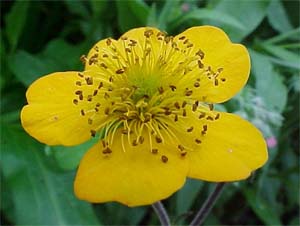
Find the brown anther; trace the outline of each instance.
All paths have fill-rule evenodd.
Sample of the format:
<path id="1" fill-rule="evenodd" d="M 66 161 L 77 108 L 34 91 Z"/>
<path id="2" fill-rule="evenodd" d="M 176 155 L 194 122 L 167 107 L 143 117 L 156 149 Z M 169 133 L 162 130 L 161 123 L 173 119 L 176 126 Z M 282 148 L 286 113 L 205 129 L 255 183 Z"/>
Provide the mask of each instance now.
<path id="1" fill-rule="evenodd" d="M 164 90 L 163 87 L 159 87 L 158 90 L 160 94 L 163 94 Z"/>
<path id="2" fill-rule="evenodd" d="M 220 118 L 220 114 L 218 112 L 216 116 L 215 115 L 215 120 L 216 120 Z"/>
<path id="3" fill-rule="evenodd" d="M 221 73 L 223 70 L 223 68 L 218 68 L 217 71 L 219 73 Z"/>
<path id="4" fill-rule="evenodd" d="M 194 85 L 195 89 L 196 88 L 200 87 L 200 83 L 199 82 L 195 82 Z"/>
<path id="5" fill-rule="evenodd" d="M 143 122 L 146 123 L 150 121 L 151 117 L 150 115 L 145 115 L 145 118 Z"/>
<path id="6" fill-rule="evenodd" d="M 94 130 L 90 130 L 91 136 L 94 137 L 96 136 L 96 131 Z"/>
<path id="7" fill-rule="evenodd" d="M 106 91 L 104 94 L 104 98 L 106 99 L 110 98 L 110 96 Z"/>
<path id="8" fill-rule="evenodd" d="M 187 37 L 184 36 L 182 36 L 178 38 L 180 39 L 178 40 L 183 40 Z"/>
<path id="9" fill-rule="evenodd" d="M 99 51 L 99 47 L 98 46 L 94 46 L 94 49 L 97 53 Z"/>
<path id="10" fill-rule="evenodd" d="M 101 140 L 101 142 L 104 149 L 107 145 L 107 142 L 105 140 Z"/>
<path id="11" fill-rule="evenodd" d="M 88 95 L 87 97 L 87 101 L 91 102 L 92 100 L 92 95 Z"/>
<path id="12" fill-rule="evenodd" d="M 218 79 L 215 79 L 214 81 L 214 85 L 217 86 L 218 86 L 219 82 L 218 84 Z"/>
<path id="13" fill-rule="evenodd" d="M 205 117 L 207 115 L 203 112 L 201 112 L 199 116 L 199 119 L 201 119 Z"/>
<path id="14" fill-rule="evenodd" d="M 131 53 L 132 52 L 130 48 L 126 47 L 125 50 L 126 52 Z"/>
<path id="15" fill-rule="evenodd" d="M 133 140 L 132 144 L 133 146 L 137 146 L 138 144 L 137 140 L 135 140 L 137 139 Z"/>
<path id="16" fill-rule="evenodd" d="M 83 78 L 85 76 L 83 74 L 79 72 L 78 75 L 79 77 Z"/>
<path id="17" fill-rule="evenodd" d="M 76 99 L 74 99 L 73 102 L 76 106 L 78 104 L 78 100 Z"/>
<path id="18" fill-rule="evenodd" d="M 114 80 L 112 76 L 109 77 L 109 82 L 113 82 L 113 80 Z"/>
<path id="19" fill-rule="evenodd" d="M 98 89 L 101 89 L 103 86 L 103 82 L 100 82 L 99 86 L 98 84 Z"/>
<path id="20" fill-rule="evenodd" d="M 139 143 L 142 144 L 143 144 L 144 140 L 144 138 L 145 137 L 141 136 L 139 138 Z"/>
<path id="21" fill-rule="evenodd" d="M 98 103 L 97 102 L 96 107 L 100 107 L 101 105 L 102 104 Z"/>
<path id="22" fill-rule="evenodd" d="M 118 119 L 123 120 L 128 120 L 128 116 L 124 115 L 122 115 L 118 117 L 120 118 Z"/>
<path id="23" fill-rule="evenodd" d="M 176 86 L 174 85 L 169 85 L 170 89 L 173 91 L 177 90 L 176 89 Z"/>
<path id="24" fill-rule="evenodd" d="M 121 130 L 122 134 L 127 135 L 129 133 L 128 129 L 123 129 Z"/>
<path id="25" fill-rule="evenodd" d="M 199 60 L 196 62 L 198 63 L 198 67 L 201 69 L 204 68 L 204 64 Z"/>
<path id="26" fill-rule="evenodd" d="M 161 159 L 163 163 L 167 163 L 168 161 L 168 160 L 167 156 L 163 155 L 162 154 Z"/>
<path id="27" fill-rule="evenodd" d="M 107 115 L 109 115 L 110 110 L 107 106 L 107 108 L 105 108 L 104 113 Z"/>
<path id="28" fill-rule="evenodd" d="M 192 125 L 191 127 L 187 129 L 187 132 L 192 132 L 194 128 Z"/>
<path id="29" fill-rule="evenodd" d="M 80 90 L 78 90 L 74 92 L 76 93 L 74 94 L 78 95 L 82 94 L 82 91 Z"/>
<path id="30" fill-rule="evenodd" d="M 178 147 L 178 148 L 180 151 L 184 151 L 185 149 L 183 145 L 179 144 Z"/>
<path id="31" fill-rule="evenodd" d="M 211 111 L 214 109 L 214 105 L 212 104 L 208 104 L 210 112 Z"/>
<path id="32" fill-rule="evenodd" d="M 200 139 L 196 138 L 195 141 L 197 144 L 201 144 L 202 143 Z"/>
<path id="33" fill-rule="evenodd" d="M 85 78 L 87 85 L 92 85 L 93 83 L 93 78 L 91 77 L 87 77 Z"/>
<path id="34" fill-rule="evenodd" d="M 93 95 L 94 96 L 96 96 L 98 92 L 98 90 L 94 90 Z"/>
<path id="35" fill-rule="evenodd" d="M 193 92 L 192 90 L 186 90 L 185 92 L 185 96 L 191 96 Z"/>
<path id="36" fill-rule="evenodd" d="M 101 152 L 104 154 L 111 154 L 112 152 L 112 150 L 108 147 L 106 148 Z"/>
<path id="37" fill-rule="evenodd" d="M 81 84 L 82 86 L 81 81 L 76 81 L 76 83 L 74 83 L 78 86 L 81 86 Z"/>
<path id="38" fill-rule="evenodd" d="M 183 44 L 187 44 L 189 41 L 189 39 L 186 39 L 183 43 Z"/>
<path id="39" fill-rule="evenodd" d="M 174 121 L 177 122 L 178 120 L 178 115 L 176 113 L 175 116 Z"/>
<path id="40" fill-rule="evenodd" d="M 181 157 L 185 157 L 187 153 L 185 150 L 184 152 L 182 152 L 180 153 Z"/>
<path id="41" fill-rule="evenodd" d="M 190 42 L 187 46 L 187 48 L 189 48 L 193 47 L 193 44 L 191 43 Z"/>
<path id="42" fill-rule="evenodd" d="M 136 43 L 137 45 L 137 41 L 132 39 L 130 39 L 130 42 L 135 45 Z"/>
<path id="43" fill-rule="evenodd" d="M 203 125 L 203 131 L 207 131 L 208 127 L 207 125 Z"/>
<path id="44" fill-rule="evenodd" d="M 203 59 L 205 55 L 203 51 L 199 49 L 197 53 L 195 54 L 197 55 L 201 58 L 199 59 Z"/>
<path id="45" fill-rule="evenodd" d="M 116 72 L 116 74 L 121 74 L 125 72 L 124 69 L 118 69 Z"/>
<path id="46" fill-rule="evenodd" d="M 177 102 L 175 102 L 174 105 L 176 109 L 180 109 L 180 104 Z"/>
<path id="47" fill-rule="evenodd" d="M 93 122 L 94 121 L 90 118 L 88 118 L 88 124 L 90 124 L 90 126 Z"/>
<path id="48" fill-rule="evenodd" d="M 225 78 L 221 78 L 221 81 L 224 82 L 227 80 Z"/>
<path id="49" fill-rule="evenodd" d="M 194 103 L 192 106 L 192 111 L 196 112 L 194 111 L 196 111 L 198 106 Z"/>
<path id="50" fill-rule="evenodd" d="M 195 103 L 195 104 L 198 108 L 199 105 L 199 102 L 200 101 L 196 100 Z"/>
<path id="51" fill-rule="evenodd" d="M 103 58 L 107 58 L 108 57 L 108 53 L 107 55 L 106 53 L 102 55 Z"/>
<path id="52" fill-rule="evenodd" d="M 83 55 L 80 57 L 80 61 L 84 64 L 85 64 L 87 59 L 85 55 Z"/>
<path id="53" fill-rule="evenodd" d="M 96 107 L 93 109 L 97 112 L 99 112 L 99 109 Z"/>
<path id="54" fill-rule="evenodd" d="M 158 149 L 152 149 L 151 152 L 153 154 L 157 154 L 158 153 Z"/>
<path id="55" fill-rule="evenodd" d="M 215 119 L 211 116 L 207 116 L 206 119 L 209 120 L 213 121 Z"/>
<path id="56" fill-rule="evenodd" d="M 155 139 L 157 143 L 161 143 L 162 141 L 162 139 L 160 137 L 156 136 Z"/>
<path id="57" fill-rule="evenodd" d="M 83 95 L 81 94 L 79 94 L 79 100 L 83 100 Z"/>
<path id="58" fill-rule="evenodd" d="M 83 117 L 85 114 L 85 113 L 83 109 L 81 109 L 80 113 Z"/>
<path id="59" fill-rule="evenodd" d="M 171 113 L 173 112 L 169 109 L 165 109 L 165 110 L 164 114 L 167 115 L 173 114 Z"/>
<path id="60" fill-rule="evenodd" d="M 185 118 L 186 114 L 187 116 L 186 109 L 183 109 L 183 115 Z"/>
<path id="61" fill-rule="evenodd" d="M 107 46 L 110 46 L 112 43 L 111 39 L 109 38 L 107 38 L 106 41 Z"/>
<path id="62" fill-rule="evenodd" d="M 184 108 L 187 104 L 186 100 L 185 102 L 184 100 L 182 103 L 182 108 Z"/>
<path id="63" fill-rule="evenodd" d="M 147 30 L 144 32 L 144 36 L 148 38 L 152 35 L 153 35 L 153 30 L 149 30 L 151 29 Z"/>
<path id="64" fill-rule="evenodd" d="M 108 68 L 106 64 L 102 62 L 101 64 L 100 62 L 100 66 L 106 69 Z"/>

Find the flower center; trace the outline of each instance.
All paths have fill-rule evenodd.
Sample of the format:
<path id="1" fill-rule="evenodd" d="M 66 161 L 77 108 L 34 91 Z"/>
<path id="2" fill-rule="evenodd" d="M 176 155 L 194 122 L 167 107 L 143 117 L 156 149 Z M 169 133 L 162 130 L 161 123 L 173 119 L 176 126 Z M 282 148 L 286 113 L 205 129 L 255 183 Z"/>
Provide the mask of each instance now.
<path id="1" fill-rule="evenodd" d="M 225 82 L 219 75 L 223 69 L 220 68 L 215 72 L 203 63 L 204 53 L 200 50 L 195 51 L 193 44 L 183 36 L 174 41 L 173 37 L 169 37 L 161 32 L 154 34 L 154 30 L 145 30 L 143 40 L 134 40 L 123 36 L 118 42 L 110 39 L 106 39 L 106 47 L 94 47 L 95 53 L 85 60 L 92 68 L 78 74 L 79 79 L 75 84 L 80 88 L 75 93 L 76 97 L 72 102 L 80 107 L 80 114 L 87 118 L 87 122 L 90 126 L 91 135 L 95 136 L 96 132 L 103 129 L 104 133 L 103 146 L 103 154 L 107 155 L 112 152 L 111 148 L 116 132 L 121 130 L 121 139 L 123 151 L 126 152 L 127 141 L 130 146 L 142 145 L 146 139 L 149 144 L 149 150 L 154 154 L 158 153 L 160 144 L 165 144 L 167 140 L 176 146 L 181 156 L 185 156 L 188 150 L 192 148 L 182 142 L 178 134 L 190 134 L 195 144 L 199 145 L 203 136 L 207 133 L 208 128 L 206 120 L 211 121 L 219 119 L 219 115 L 212 112 L 210 107 L 203 103 L 204 96 L 201 100 L 194 95 L 200 88 L 200 84 L 211 82 L 217 87 L 220 81 Z M 188 114 L 198 115 L 197 119 L 204 120 L 200 133 L 192 125 L 186 125 L 185 120 Z M 161 155 L 162 162 L 168 162 L 167 156 Z M 197 75 L 188 76 L 196 71 Z"/>

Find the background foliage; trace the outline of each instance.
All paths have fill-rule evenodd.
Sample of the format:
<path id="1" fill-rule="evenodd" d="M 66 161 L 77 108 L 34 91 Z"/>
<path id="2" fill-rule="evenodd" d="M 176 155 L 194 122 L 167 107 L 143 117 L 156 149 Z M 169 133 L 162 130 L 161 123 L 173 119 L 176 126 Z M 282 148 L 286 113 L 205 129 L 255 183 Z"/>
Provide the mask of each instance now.
<path id="1" fill-rule="evenodd" d="M 270 158 L 266 166 L 246 181 L 229 184 L 206 222 L 207 225 L 233 224 L 242 225 L 299 225 L 299 98 L 300 84 L 299 73 L 300 65 L 299 52 L 300 46 L 299 1 L 266 0 L 262 1 L 209 0 L 157 1 L 153 0 L 109 1 L 78 1 L 65 0 L 61 1 L 1 1 L 1 75 L 0 79 L 1 99 L 1 225 L 69 225 L 158 224 L 158 220 L 150 207 L 128 208 L 116 203 L 92 205 L 78 200 L 74 197 L 72 185 L 76 168 L 81 157 L 92 143 L 88 143 L 75 147 L 50 147 L 39 143 L 27 135 L 20 126 L 19 114 L 22 106 L 26 104 L 25 95 L 26 87 L 39 77 L 55 71 L 80 70 L 84 67 L 79 61 L 79 57 L 87 52 L 96 41 L 109 36 L 117 38 L 130 28 L 148 25 L 155 26 L 166 31 L 170 34 L 176 34 L 191 26 L 206 24 L 218 26 L 225 30 L 234 42 L 241 42 L 246 45 L 250 52 L 252 60 L 251 78 L 246 88 L 234 99 L 218 108 L 225 111 L 236 112 L 251 121 L 262 130 L 269 143 Z M 185 187 L 164 202 L 172 218 L 174 224 L 187 224 L 214 186 L 200 181 L 188 180 Z"/>

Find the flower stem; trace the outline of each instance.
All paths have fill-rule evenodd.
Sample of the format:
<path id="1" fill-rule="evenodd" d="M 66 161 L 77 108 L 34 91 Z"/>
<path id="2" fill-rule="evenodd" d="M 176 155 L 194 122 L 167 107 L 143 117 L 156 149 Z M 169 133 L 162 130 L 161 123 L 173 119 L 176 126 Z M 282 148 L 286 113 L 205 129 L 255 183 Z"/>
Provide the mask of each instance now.
<path id="1" fill-rule="evenodd" d="M 165 209 L 163 205 L 159 200 L 158 202 L 157 202 L 153 204 L 152 205 L 153 208 L 159 219 L 162 226 L 170 226 L 171 224 L 170 225 L 170 220 L 168 214 Z"/>
<path id="2" fill-rule="evenodd" d="M 219 183 L 217 183 L 215 188 L 214 190 L 209 196 L 206 200 L 205 202 L 198 212 L 195 217 L 192 221 L 190 225 L 191 226 L 199 226 L 203 223 L 210 212 L 217 199 L 218 199 L 224 187 L 225 183 L 223 182 Z"/>

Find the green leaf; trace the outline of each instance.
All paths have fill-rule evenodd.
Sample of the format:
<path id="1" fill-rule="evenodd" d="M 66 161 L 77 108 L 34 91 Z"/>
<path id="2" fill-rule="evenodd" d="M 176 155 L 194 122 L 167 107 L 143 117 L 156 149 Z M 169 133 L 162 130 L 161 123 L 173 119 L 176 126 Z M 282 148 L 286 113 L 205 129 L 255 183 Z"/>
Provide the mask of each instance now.
<path id="1" fill-rule="evenodd" d="M 201 21 L 205 19 L 210 19 L 211 21 L 215 21 L 224 25 L 231 26 L 235 28 L 235 29 L 242 30 L 244 29 L 244 25 L 241 23 L 235 18 L 225 13 L 214 11 L 216 10 L 204 9 L 196 9 L 184 15 L 179 19 L 172 24 L 171 29 L 178 27 L 182 24 L 186 23 L 187 21 L 194 20 L 199 20 Z"/>
<path id="2" fill-rule="evenodd" d="M 66 6 L 70 12 L 76 15 L 82 16 L 81 17 L 86 19 L 90 17 L 90 14 L 86 6 L 85 1 L 79 1 L 69 0 L 65 0 L 63 1 Z"/>
<path id="3" fill-rule="evenodd" d="M 274 225 L 278 225 L 278 226 L 282 225 L 282 224 L 279 217 L 277 212 L 274 210 L 274 206 L 268 204 L 268 202 L 257 195 L 253 189 L 250 189 L 246 188 L 242 190 L 246 198 L 252 209 L 259 218 L 267 225 L 273 226 Z"/>
<path id="4" fill-rule="evenodd" d="M 118 14 L 118 24 L 121 31 L 121 32 L 125 32 L 132 28 L 138 27 L 141 26 L 145 26 L 146 24 L 149 12 L 149 8 L 143 1 L 139 0 L 133 0 L 129 1 L 116 1 Z"/>
<path id="5" fill-rule="evenodd" d="M 29 8 L 30 1 L 15 1 L 10 12 L 7 15 L 5 19 L 5 26 L 6 30 L 5 30 L 7 38 L 10 44 L 10 51 L 14 51 L 18 43 L 18 41 L 22 33 L 26 21 L 28 10 L 28 6 Z"/>
<path id="6" fill-rule="evenodd" d="M 157 25 L 160 30 L 169 30 L 171 29 L 167 27 L 168 22 L 174 11 L 178 6 L 180 2 L 181 1 L 178 1 L 166 0 L 164 5 L 162 9 L 158 18 L 158 22 Z"/>
<path id="7" fill-rule="evenodd" d="M 243 25 L 244 29 L 238 29 L 230 25 L 222 26 L 223 24 L 219 22 L 211 20 L 210 23 L 216 26 L 220 26 L 225 30 L 234 41 L 240 41 L 243 39 L 258 27 L 266 15 L 269 4 L 269 1 L 239 1 L 238 3 L 234 0 L 223 0 L 218 3 L 214 9 L 219 12 L 229 15 L 233 17 L 237 20 Z"/>
<path id="8" fill-rule="evenodd" d="M 287 101 L 287 89 L 282 80 L 282 77 L 274 70 L 273 66 L 268 57 L 251 50 L 250 53 L 252 61 L 252 67 L 254 75 L 255 75 L 256 83 L 257 94 L 262 97 L 266 105 L 269 109 L 281 112 L 283 111 Z"/>
<path id="9" fill-rule="evenodd" d="M 96 139 L 92 139 L 85 143 L 84 144 L 71 147 L 59 146 L 54 146 L 50 147 L 50 149 L 54 154 L 56 160 L 61 169 L 69 170 L 73 170 L 77 168 L 82 157 L 99 139 L 95 138 Z"/>
<path id="10" fill-rule="evenodd" d="M 30 54 L 24 51 L 21 50 L 17 52 L 10 58 L 9 62 L 9 66 L 11 70 L 15 75 L 19 81 L 23 83 L 24 85 L 29 86 L 32 82 L 38 78 L 51 72 L 54 72 L 58 70 L 57 65 L 53 62 L 48 62 Z"/>
<path id="11" fill-rule="evenodd" d="M 157 8 L 155 3 L 154 2 L 151 6 L 147 20 L 147 26 L 158 27 L 157 14 Z"/>
<path id="12" fill-rule="evenodd" d="M 192 206 L 198 194 L 202 187 L 203 187 L 204 183 L 198 180 L 188 179 L 185 184 L 183 188 L 178 191 L 176 195 L 176 211 L 177 215 L 180 214 L 186 213 Z"/>
<path id="13" fill-rule="evenodd" d="M 298 67 L 299 70 L 300 68 L 300 63 L 299 65 L 300 59 L 299 55 L 296 54 L 281 47 L 263 42 L 260 45 L 264 50 L 276 57 L 282 60 L 287 62 L 288 64 L 297 65 Z"/>
<path id="14" fill-rule="evenodd" d="M 1 162 L 1 166 L 4 177 L 9 190 L 11 191 L 14 209 L 14 224 L 25 225 L 94 225 L 99 224 L 90 204 L 78 200 L 74 197 L 73 190 L 73 184 L 74 172 L 67 173 L 59 171 L 51 158 L 44 155 L 44 145 L 40 144 L 24 133 L 20 127 L 4 126 L 2 128 L 2 134 L 1 147 L 3 147 Z"/>
<path id="15" fill-rule="evenodd" d="M 290 22 L 286 11 L 283 5 L 282 1 L 278 0 L 273 0 L 270 5 L 268 9 L 268 14 L 267 12 L 268 19 L 272 27 L 276 30 L 283 33 L 293 29 L 293 28 Z"/>

